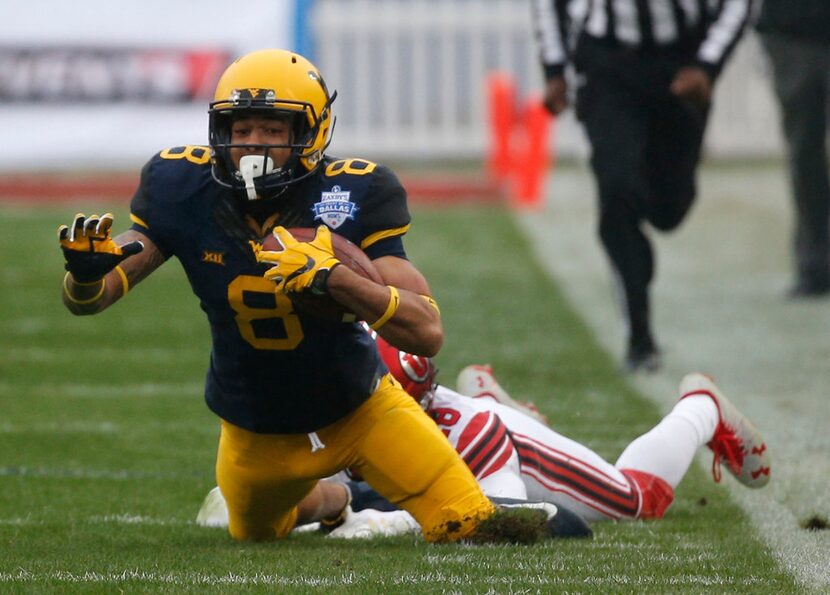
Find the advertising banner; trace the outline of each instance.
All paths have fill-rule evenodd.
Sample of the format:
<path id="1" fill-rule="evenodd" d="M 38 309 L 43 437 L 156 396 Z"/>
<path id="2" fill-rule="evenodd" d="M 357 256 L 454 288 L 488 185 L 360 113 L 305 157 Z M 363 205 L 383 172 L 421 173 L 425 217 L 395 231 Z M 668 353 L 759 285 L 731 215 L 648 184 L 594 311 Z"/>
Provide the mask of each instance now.
<path id="1" fill-rule="evenodd" d="M 29 0 L 25 2 L 4 2 L 0 7 L 0 128 L 4 141 L 0 146 L 0 172 L 34 170 L 43 172 L 80 169 L 88 171 L 138 167 L 155 152 L 169 146 L 207 143 L 207 110 L 217 79 L 232 60 L 249 51 L 269 47 L 297 49 L 297 0 L 248 0 L 243 3 L 179 0 L 84 0 L 62 3 L 47 0 Z"/>

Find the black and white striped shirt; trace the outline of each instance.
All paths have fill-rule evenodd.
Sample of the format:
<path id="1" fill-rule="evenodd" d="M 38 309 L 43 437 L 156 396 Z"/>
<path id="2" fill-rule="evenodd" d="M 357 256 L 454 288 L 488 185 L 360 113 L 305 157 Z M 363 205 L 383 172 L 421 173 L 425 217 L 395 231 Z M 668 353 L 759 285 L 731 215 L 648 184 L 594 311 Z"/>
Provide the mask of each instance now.
<path id="1" fill-rule="evenodd" d="M 739 39 L 750 19 L 753 0 L 532 0 L 535 32 L 539 43 L 541 60 L 547 78 L 561 75 L 568 60 L 570 42 L 575 26 L 589 37 L 613 42 L 621 46 L 648 48 L 693 43 L 697 44 L 697 62 L 715 77 Z"/>

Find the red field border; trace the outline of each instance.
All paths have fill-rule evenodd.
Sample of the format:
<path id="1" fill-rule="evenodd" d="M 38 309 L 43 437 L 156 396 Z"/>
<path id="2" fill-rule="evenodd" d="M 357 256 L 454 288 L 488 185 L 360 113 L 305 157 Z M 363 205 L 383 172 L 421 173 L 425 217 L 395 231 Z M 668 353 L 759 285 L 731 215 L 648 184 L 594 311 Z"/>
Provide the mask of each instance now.
<path id="1" fill-rule="evenodd" d="M 75 174 L 71 175 L 52 175 L 24 174 L 0 175 L 0 202 L 56 204 L 104 200 L 126 202 L 132 197 L 139 180 L 137 173 L 117 173 L 105 175 L 100 174 L 90 175 Z M 499 186 L 489 181 L 482 174 L 481 179 L 471 175 L 462 176 L 411 174 L 402 174 L 401 180 L 408 193 L 411 202 L 419 204 L 448 205 L 463 203 L 497 203 L 504 200 L 503 192 Z"/>

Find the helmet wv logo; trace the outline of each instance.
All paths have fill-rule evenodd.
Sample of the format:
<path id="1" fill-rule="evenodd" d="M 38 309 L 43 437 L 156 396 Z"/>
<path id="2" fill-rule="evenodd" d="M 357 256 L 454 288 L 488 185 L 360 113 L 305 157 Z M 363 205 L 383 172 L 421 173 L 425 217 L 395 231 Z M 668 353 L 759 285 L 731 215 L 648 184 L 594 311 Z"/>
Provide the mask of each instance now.
<path id="1" fill-rule="evenodd" d="M 267 103 L 272 103 L 276 101 L 276 94 L 273 89 L 251 88 L 244 88 L 242 89 L 234 89 L 231 93 L 229 100 L 235 104 L 245 100 L 263 100 Z"/>

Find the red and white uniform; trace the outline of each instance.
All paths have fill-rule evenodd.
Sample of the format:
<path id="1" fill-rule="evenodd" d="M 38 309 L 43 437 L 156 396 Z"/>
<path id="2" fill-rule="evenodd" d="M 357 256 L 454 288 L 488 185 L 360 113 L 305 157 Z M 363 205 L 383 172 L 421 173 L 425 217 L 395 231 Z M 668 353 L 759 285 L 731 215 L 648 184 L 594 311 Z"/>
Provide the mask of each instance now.
<path id="1" fill-rule="evenodd" d="M 522 413 L 489 399 L 466 397 L 439 384 L 427 410 L 471 469 L 487 495 L 546 501 L 563 506 L 580 515 L 587 521 L 629 519 L 661 515 L 672 499 L 672 488 L 660 479 L 646 473 L 619 469 L 588 448 L 560 434 Z M 656 488 L 659 502 L 653 502 Z"/>

